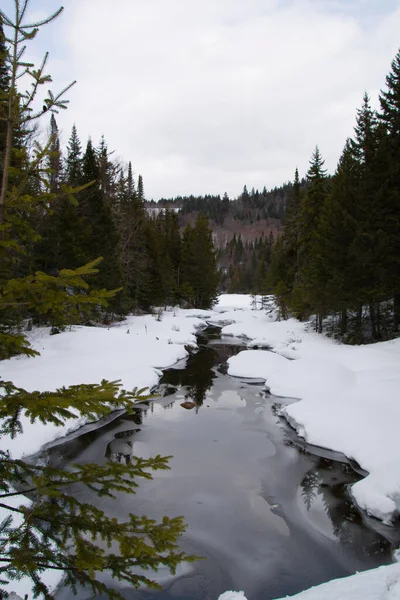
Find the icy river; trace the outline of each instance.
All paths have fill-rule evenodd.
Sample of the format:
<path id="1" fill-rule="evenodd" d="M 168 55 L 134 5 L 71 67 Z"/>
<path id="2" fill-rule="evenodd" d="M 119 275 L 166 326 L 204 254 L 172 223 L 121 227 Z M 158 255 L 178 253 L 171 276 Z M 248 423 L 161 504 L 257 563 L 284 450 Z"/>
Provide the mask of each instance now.
<path id="1" fill-rule="evenodd" d="M 199 336 L 200 350 L 183 363 L 165 371 L 160 390 L 167 395 L 139 407 L 133 416 L 123 415 L 94 431 L 82 430 L 81 434 L 56 445 L 50 451 L 52 463 L 67 467 L 72 463 L 103 462 L 109 459 L 124 460 L 131 453 L 145 457 L 156 454 L 171 455 L 171 471 L 156 473 L 152 481 L 143 481 L 135 496 L 120 495 L 116 500 L 95 500 L 82 490 L 77 492 L 81 500 L 95 502 L 110 515 L 123 519 L 131 512 L 155 517 L 184 515 L 188 528 L 181 540 L 181 548 L 206 559 L 181 568 L 173 579 L 168 573 L 158 572 L 157 577 L 163 587 L 163 592 L 122 590 L 127 599 L 182 600 L 215 600 L 226 589 L 243 590 L 250 600 L 267 600 L 291 594 L 328 580 L 392 562 L 392 551 L 400 542 L 400 528 L 383 526 L 364 519 L 354 505 L 346 489 L 361 477 L 348 464 L 313 455 L 297 445 L 294 434 L 277 415 L 276 400 L 263 391 L 263 385 L 225 375 L 223 365 L 228 357 L 244 348 L 220 339 L 216 330 L 210 329 Z M 57 594 L 57 600 L 70 600 L 72 593 L 61 589 Z M 185 400 L 194 403 L 192 408 L 181 407 Z M 90 594 L 80 591 L 77 598 L 87 599 Z"/>

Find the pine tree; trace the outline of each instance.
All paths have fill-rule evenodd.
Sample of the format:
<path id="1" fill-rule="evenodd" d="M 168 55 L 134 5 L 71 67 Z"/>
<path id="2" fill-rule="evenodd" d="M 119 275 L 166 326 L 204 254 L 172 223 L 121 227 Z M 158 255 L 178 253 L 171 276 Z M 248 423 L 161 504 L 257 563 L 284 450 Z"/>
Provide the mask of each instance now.
<path id="1" fill-rule="evenodd" d="M 132 308 L 147 307 L 152 303 L 148 290 L 149 275 L 148 268 L 149 263 L 146 246 L 147 217 L 143 202 L 136 193 L 132 165 L 129 161 L 127 177 L 121 173 L 119 201 L 119 229 L 121 237 L 121 257 L 127 294 Z"/>
<path id="2" fill-rule="evenodd" d="M 72 130 L 67 149 L 66 169 L 68 182 L 73 187 L 80 185 L 82 176 L 82 149 L 75 124 L 74 123 Z"/>
<path id="3" fill-rule="evenodd" d="M 0 14 L 0 173 L 3 174 L 5 149 L 6 143 L 6 124 L 8 101 L 7 103 L 10 81 L 9 66 L 7 62 L 8 56 L 8 52 L 5 40 L 2 17 Z"/>
<path id="4" fill-rule="evenodd" d="M 50 140 L 49 147 L 48 166 L 50 170 L 50 176 L 49 185 L 51 193 L 59 193 L 61 183 L 63 176 L 63 167 L 61 150 L 58 127 L 54 114 L 52 112 L 50 123 Z"/>
<path id="5" fill-rule="evenodd" d="M 145 200 L 144 190 L 143 179 L 142 175 L 139 175 L 138 177 L 137 192 L 137 196 L 139 201 L 142 202 Z"/>
<path id="6" fill-rule="evenodd" d="M 219 276 L 216 259 L 216 254 L 213 246 L 212 233 L 206 217 L 200 212 L 193 227 L 188 223 L 183 235 L 182 246 L 181 275 L 181 291 L 182 297 L 197 308 L 210 308 L 216 299 L 219 280 Z"/>
<path id="7" fill-rule="evenodd" d="M 319 249 L 325 272 L 324 289 L 329 310 L 340 315 L 341 334 L 346 334 L 348 309 L 356 310 L 362 301 L 358 287 L 360 266 L 350 250 L 358 230 L 355 214 L 359 210 L 360 196 L 360 165 L 355 154 L 353 141 L 349 139 L 346 143 L 335 174 L 332 180 L 331 191 L 324 203 L 321 212 L 318 231 Z"/>
<path id="8" fill-rule="evenodd" d="M 266 280 L 276 296 L 278 305 L 283 318 L 287 318 L 290 306 L 292 305 L 292 298 L 293 290 L 297 276 L 298 268 L 299 235 L 301 197 L 301 190 L 298 170 L 296 167 L 293 188 L 284 221 L 284 230 L 282 235 L 276 242 L 271 244 L 272 253 L 271 260 L 271 267 Z"/>
<path id="9" fill-rule="evenodd" d="M 82 168 L 81 183 L 89 185 L 86 189 L 78 194 L 78 199 L 81 206 L 83 215 L 89 228 L 89 234 L 87 240 L 86 254 L 92 259 L 101 256 L 103 260 L 99 269 L 99 273 L 94 282 L 97 287 L 112 289 L 120 288 L 123 284 L 123 276 L 120 249 L 120 240 L 112 208 L 105 198 L 105 191 L 101 185 L 100 172 L 97 154 L 89 137 L 82 162 Z M 120 310 L 121 295 L 111 305 L 112 309 Z"/>
<path id="10" fill-rule="evenodd" d="M 383 173 L 379 163 L 378 152 L 383 131 L 378 125 L 375 111 L 371 109 L 369 97 L 365 93 L 362 106 L 357 112 L 353 150 L 358 166 L 359 179 L 358 188 L 358 199 L 349 207 L 349 211 L 356 223 L 353 240 L 350 246 L 350 259 L 353 265 L 352 276 L 354 295 L 358 297 L 357 320 L 357 328 L 361 332 L 363 305 L 368 305 L 374 339 L 380 339 L 379 324 L 375 321 L 375 313 L 379 312 L 379 302 L 385 298 L 384 282 L 382 278 L 382 266 L 385 261 L 386 249 L 386 242 L 385 225 L 381 226 L 382 207 L 377 201 L 377 195 L 382 182 Z"/>
<path id="11" fill-rule="evenodd" d="M 127 186 L 127 196 L 130 201 L 132 201 L 136 198 L 136 194 L 135 183 L 133 175 L 132 164 L 130 160 L 128 165 Z M 142 188 L 142 192 L 143 194 L 143 190 Z"/>
<path id="12" fill-rule="evenodd" d="M 317 146 L 312 156 L 307 176 L 309 187 L 301 203 L 299 210 L 298 256 L 298 264 L 297 275 L 292 298 L 293 305 L 298 314 L 309 314 L 315 311 L 317 315 L 317 330 L 322 331 L 322 321 L 326 307 L 327 300 L 323 273 L 324 269 L 323 260 L 320 252 L 318 230 L 321 211 L 328 194 L 328 187 L 326 175 L 326 171 L 323 167 L 324 161 Z"/>
<path id="13" fill-rule="evenodd" d="M 384 170 L 385 179 L 379 190 L 378 202 L 382 203 L 382 211 L 384 211 L 386 240 L 390 252 L 386 259 L 384 278 L 387 289 L 393 297 L 394 309 L 394 331 L 400 331 L 400 50 L 392 62 L 391 71 L 386 78 L 386 90 L 381 92 L 380 99 L 381 110 L 379 115 L 379 119 L 383 126 L 385 134 L 380 145 L 380 167 Z"/>

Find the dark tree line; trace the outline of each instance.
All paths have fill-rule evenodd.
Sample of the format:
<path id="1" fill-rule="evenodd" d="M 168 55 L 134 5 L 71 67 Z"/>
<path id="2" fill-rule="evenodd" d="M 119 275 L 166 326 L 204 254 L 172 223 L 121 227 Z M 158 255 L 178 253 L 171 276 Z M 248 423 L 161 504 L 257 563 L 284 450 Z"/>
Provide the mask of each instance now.
<path id="1" fill-rule="evenodd" d="M 267 275 L 268 273 L 274 240 L 273 234 L 267 237 L 261 236 L 253 241 L 243 241 L 240 232 L 238 236 L 234 235 L 226 244 L 224 248 L 219 249 L 217 254 L 219 263 L 222 271 L 221 278 L 221 288 L 228 293 L 256 293 L 263 294 L 268 291 Z"/>
<path id="2" fill-rule="evenodd" d="M 252 223 L 267 219 L 274 219 L 281 220 L 285 214 L 292 192 L 293 184 L 289 182 L 278 187 L 268 190 L 265 186 L 261 192 L 253 187 L 249 193 L 246 184 L 237 198 L 232 199 L 225 193 L 221 199 L 221 195 L 189 196 L 180 196 L 168 199 L 163 198 L 157 203 L 152 201 L 149 205 L 168 207 L 178 207 L 182 216 L 189 215 L 193 213 L 202 212 L 207 218 L 218 226 L 223 227 L 226 218 L 230 216 L 237 221 L 244 221 Z M 303 190 L 308 186 L 307 179 L 302 179 L 300 185 Z"/>
<path id="3" fill-rule="evenodd" d="M 324 168 L 324 162 L 318 147 L 313 154 L 307 176 L 308 190 L 301 192 L 297 171 L 290 204 L 285 219 L 284 231 L 274 248 L 269 280 L 277 297 L 283 316 L 294 314 L 302 319 L 316 314 L 316 329 L 321 332 L 324 323 L 334 321 L 341 334 L 350 341 L 379 340 L 400 330 L 400 51 L 392 62 L 392 69 L 386 79 L 386 89 L 380 93 L 380 109 L 376 112 L 371 107 L 369 97 L 365 94 L 361 108 L 357 110 L 356 124 L 353 137 L 347 140 L 334 175 L 329 179 Z"/>
<path id="4" fill-rule="evenodd" d="M 194 226 L 180 233 L 177 214 L 166 210 L 153 219 L 149 216 L 145 206 L 143 178 L 139 175 L 136 182 L 131 163 L 125 168 L 113 160 L 103 136 L 96 147 L 90 138 L 83 148 L 76 127 L 73 127 L 66 149 L 62 150 L 55 115 L 51 114 L 48 152 L 29 176 L 29 185 L 32 193 L 41 194 L 45 189 L 50 201 L 38 206 L 26 217 L 36 233 L 24 260 L 15 262 L 13 275 L 24 276 L 39 271 L 56 277 L 64 269 L 75 269 L 98 258 L 102 259 L 90 281 L 96 289 L 118 290 L 108 304 L 108 312 L 123 314 L 135 309 L 147 309 L 155 305 L 185 302 L 196 307 L 209 307 L 215 299 L 218 282 L 218 273 L 210 229 L 204 215 L 199 215 Z M 31 169 L 31 158 L 26 151 L 18 160 L 24 162 L 27 172 Z"/>

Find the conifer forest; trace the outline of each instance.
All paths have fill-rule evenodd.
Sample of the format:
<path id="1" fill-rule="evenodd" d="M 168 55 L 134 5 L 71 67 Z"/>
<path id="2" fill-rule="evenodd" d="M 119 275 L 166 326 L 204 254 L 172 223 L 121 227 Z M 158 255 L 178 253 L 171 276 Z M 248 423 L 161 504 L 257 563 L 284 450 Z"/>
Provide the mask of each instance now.
<path id="1" fill-rule="evenodd" d="M 400 331 L 400 50 L 394 58 L 380 94 L 378 111 L 373 109 L 367 93 L 356 113 L 354 133 L 346 140 L 335 172 L 330 175 L 324 167 L 323 149 L 316 146 L 304 175 L 293 164 L 294 180 L 270 189 L 246 188 L 234 199 L 225 194 L 154 199 L 146 197 L 146 182 L 129 156 L 117 160 L 105 137 L 95 130 L 88 140 L 79 135 L 79 114 L 66 142 L 62 141 L 57 120 L 60 112 L 69 108 L 68 95 L 75 81 L 59 93 L 43 92 L 52 82 L 47 70 L 47 54 L 38 66 L 25 61 L 24 49 L 42 28 L 61 16 L 62 8 L 38 23 L 25 22 L 28 0 L 15 0 L 15 15 L 0 14 L 0 360 L 37 354 L 26 337 L 31 328 L 48 327 L 54 336 L 74 325 L 107 327 L 123 321 L 127 314 L 139 315 L 171 306 L 210 310 L 221 292 L 275 296 L 280 318 L 311 319 L 314 327 L 353 345 L 397 337 Z M 34 597 L 53 598 L 41 575 L 48 569 L 64 571 L 66 587 L 86 586 L 93 595 L 124 598 L 95 575 L 103 570 L 131 586 L 158 586 L 146 573 L 161 564 L 173 572 L 180 563 L 198 559 L 180 550 L 178 541 L 185 528 L 183 517 L 165 517 L 159 522 L 145 516 L 132 516 L 123 524 L 67 492 L 77 482 L 100 497 L 113 497 L 118 492 L 134 493 L 140 479 L 151 479 L 151 472 L 168 469 L 168 457 L 136 458 L 127 464 L 85 465 L 72 471 L 12 458 L 9 452 L 0 450 L 0 506 L 11 515 L 0 522 L 0 588 L 24 576 L 31 578 Z M 0 437 L 21 435 L 23 415 L 35 423 L 62 425 L 70 418 L 98 419 L 119 408 L 131 413 L 136 400 L 148 400 L 148 389 L 124 390 L 118 380 L 64 387 L 52 392 L 30 392 L 0 378 Z M 29 505 L 15 505 L 12 500 L 23 493 L 33 500 Z M 38 108 L 37 97 L 45 97 Z M 0 589 L 0 599 L 8 596 Z"/>

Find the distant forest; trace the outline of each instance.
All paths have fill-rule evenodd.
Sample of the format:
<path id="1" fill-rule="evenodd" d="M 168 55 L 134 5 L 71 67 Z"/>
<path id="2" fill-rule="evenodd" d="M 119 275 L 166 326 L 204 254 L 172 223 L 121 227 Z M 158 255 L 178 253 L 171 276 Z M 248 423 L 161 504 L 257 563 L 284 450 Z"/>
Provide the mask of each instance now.
<path id="1" fill-rule="evenodd" d="M 194 220 L 198 214 L 204 214 L 209 221 L 213 234 L 213 239 L 217 252 L 217 258 L 220 271 L 220 283 L 219 290 L 231 293 L 255 293 L 267 290 L 266 275 L 270 264 L 272 247 L 282 227 L 282 222 L 293 193 L 293 184 L 289 182 L 268 191 L 265 186 L 261 192 L 253 188 L 249 193 L 245 184 L 241 194 L 236 198 L 232 199 L 225 193 L 223 197 L 219 195 L 189 196 L 146 202 L 146 206 L 150 212 L 161 207 L 178 211 L 179 221 L 181 229 Z M 307 179 L 303 179 L 300 183 L 301 190 L 306 190 L 308 185 Z"/>

